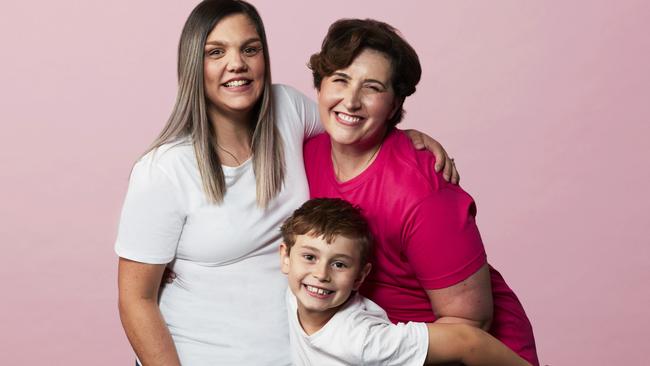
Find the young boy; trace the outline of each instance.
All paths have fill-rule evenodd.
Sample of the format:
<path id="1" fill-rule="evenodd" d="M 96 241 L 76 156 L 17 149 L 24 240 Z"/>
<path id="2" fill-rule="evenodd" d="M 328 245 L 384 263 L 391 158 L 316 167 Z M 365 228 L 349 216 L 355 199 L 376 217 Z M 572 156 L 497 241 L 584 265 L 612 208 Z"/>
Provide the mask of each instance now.
<path id="1" fill-rule="evenodd" d="M 468 365 L 531 365 L 487 333 L 477 328 L 460 324 L 428 324 L 422 323 L 392 324 L 379 306 L 356 293 L 371 269 L 368 256 L 371 251 L 372 240 L 368 226 L 359 209 L 341 199 L 312 199 L 301 206 L 282 224 L 281 269 L 288 276 L 289 286 L 287 298 L 292 355 L 294 365 L 419 365 L 432 363 L 459 362 Z"/>

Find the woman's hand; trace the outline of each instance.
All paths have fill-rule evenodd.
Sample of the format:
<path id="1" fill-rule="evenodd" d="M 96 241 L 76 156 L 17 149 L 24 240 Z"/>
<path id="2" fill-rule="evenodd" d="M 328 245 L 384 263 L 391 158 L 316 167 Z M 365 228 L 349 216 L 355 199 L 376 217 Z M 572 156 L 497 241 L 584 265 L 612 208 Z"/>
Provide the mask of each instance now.
<path id="1" fill-rule="evenodd" d="M 443 171 L 443 177 L 445 180 L 454 184 L 458 184 L 460 179 L 459 174 L 456 168 L 455 163 L 453 158 L 449 157 L 447 153 L 440 143 L 431 137 L 419 131 L 410 129 L 404 131 L 411 140 L 415 148 L 419 150 L 426 149 L 432 153 L 436 159 L 436 164 L 434 168 L 436 172 Z"/>

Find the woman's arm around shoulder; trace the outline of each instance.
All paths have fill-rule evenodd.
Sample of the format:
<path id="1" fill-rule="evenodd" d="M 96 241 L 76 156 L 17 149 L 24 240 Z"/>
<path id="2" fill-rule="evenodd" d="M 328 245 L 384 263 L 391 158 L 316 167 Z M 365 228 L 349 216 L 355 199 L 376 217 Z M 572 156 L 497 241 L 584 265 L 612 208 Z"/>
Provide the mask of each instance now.
<path id="1" fill-rule="evenodd" d="M 444 180 L 453 184 L 459 184 L 460 177 L 455 164 L 454 159 L 449 156 L 443 146 L 436 140 L 424 133 L 417 130 L 410 129 L 408 130 L 403 130 L 406 135 L 410 138 L 413 145 L 417 150 L 425 149 L 431 152 L 435 157 L 436 162 L 434 168 L 435 172 L 439 172 L 442 171 L 442 175 Z"/>

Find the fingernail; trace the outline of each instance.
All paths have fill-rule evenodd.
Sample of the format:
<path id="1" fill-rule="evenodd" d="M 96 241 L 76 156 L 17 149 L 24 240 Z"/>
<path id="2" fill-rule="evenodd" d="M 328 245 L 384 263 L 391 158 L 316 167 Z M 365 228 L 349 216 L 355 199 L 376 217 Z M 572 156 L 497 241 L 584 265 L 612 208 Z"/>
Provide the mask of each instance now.
<path id="1" fill-rule="evenodd" d="M 441 168 L 442 167 L 438 164 L 437 163 L 434 167 L 435 172 L 439 172 Z"/>
<path id="2" fill-rule="evenodd" d="M 447 181 L 449 181 L 450 178 L 448 174 L 443 174 L 443 178 Z"/>

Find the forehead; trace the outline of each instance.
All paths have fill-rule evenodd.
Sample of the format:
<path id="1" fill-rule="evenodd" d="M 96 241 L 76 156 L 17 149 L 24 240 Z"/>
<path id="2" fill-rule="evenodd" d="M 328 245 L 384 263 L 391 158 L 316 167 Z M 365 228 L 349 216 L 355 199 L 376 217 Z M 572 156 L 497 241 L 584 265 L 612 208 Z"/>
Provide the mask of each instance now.
<path id="1" fill-rule="evenodd" d="M 377 79 L 383 81 L 387 81 L 390 79 L 392 71 L 392 62 L 389 56 L 382 52 L 372 49 L 364 49 L 355 57 L 350 65 L 340 70 L 352 77 L 360 77 Z"/>
<path id="2" fill-rule="evenodd" d="M 237 43 L 256 38 L 259 39 L 259 36 L 252 20 L 246 14 L 234 14 L 226 17 L 217 23 L 207 37 L 206 42 L 233 43 Z"/>
<path id="3" fill-rule="evenodd" d="M 345 255 L 354 258 L 360 258 L 362 249 L 357 240 L 350 239 L 344 236 L 336 236 L 329 244 L 323 236 L 314 236 L 307 234 L 305 235 L 297 235 L 294 246 L 296 248 L 313 248 L 325 255 L 331 256 L 340 255 Z"/>

